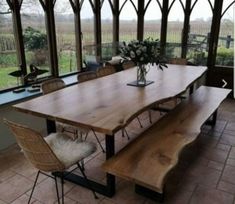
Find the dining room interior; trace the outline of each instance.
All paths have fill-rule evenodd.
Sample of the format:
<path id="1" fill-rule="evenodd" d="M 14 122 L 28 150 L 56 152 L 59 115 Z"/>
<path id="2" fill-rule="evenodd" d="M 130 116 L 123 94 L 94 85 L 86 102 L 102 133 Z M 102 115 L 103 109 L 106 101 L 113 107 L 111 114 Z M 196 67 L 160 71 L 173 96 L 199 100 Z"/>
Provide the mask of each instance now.
<path id="1" fill-rule="evenodd" d="M 184 204 L 235 204 L 235 148 L 234 19 L 235 0 L 230 0 L 0 0 L 0 204 L 23 204 L 27 203 L 42 204 L 66 203 L 71 204 L 144 204 L 161 203 Z"/>

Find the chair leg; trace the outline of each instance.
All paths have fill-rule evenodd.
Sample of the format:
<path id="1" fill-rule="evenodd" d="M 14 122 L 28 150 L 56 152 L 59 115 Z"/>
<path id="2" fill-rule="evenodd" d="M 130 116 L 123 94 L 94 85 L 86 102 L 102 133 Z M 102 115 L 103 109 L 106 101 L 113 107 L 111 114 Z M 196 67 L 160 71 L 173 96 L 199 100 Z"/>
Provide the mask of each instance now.
<path id="1" fill-rule="evenodd" d="M 85 142 L 88 136 L 88 131 L 85 136 L 84 140 Z M 81 134 L 82 134 L 82 133 L 81 132 Z"/>
<path id="2" fill-rule="evenodd" d="M 97 136 L 94 130 L 92 128 L 92 131 L 99 145 L 102 150 L 103 153 L 105 153 L 105 151 L 101 143 L 100 142 L 100 141 Z"/>
<path id="3" fill-rule="evenodd" d="M 62 194 L 61 192 L 62 196 L 61 194 L 62 200 L 62 204 L 64 204 L 64 176 L 62 171 L 61 175 L 60 179 L 61 177 L 61 186 Z"/>
<path id="4" fill-rule="evenodd" d="M 36 179 L 35 179 L 33 187 L 28 201 L 28 204 L 30 204 L 31 199 L 36 185 L 40 172 L 41 171 L 38 171 L 36 177 Z"/>
<path id="5" fill-rule="evenodd" d="M 56 192 L 57 196 L 58 204 L 60 204 L 60 200 L 58 188 L 57 180 L 57 176 L 54 176 L 56 188 Z M 62 183 L 62 185 L 63 185 L 63 184 Z"/>
<path id="6" fill-rule="evenodd" d="M 178 102 L 177 98 L 175 98 L 173 99 L 174 103 L 174 106 L 177 106 Z"/>
<path id="7" fill-rule="evenodd" d="M 126 135 L 128 140 L 130 140 L 129 134 L 128 133 L 125 128 L 123 128 L 121 129 L 122 133 L 122 137 L 125 137 L 125 133 Z"/>
<path id="8" fill-rule="evenodd" d="M 137 115 L 137 119 L 141 128 L 143 128 L 143 126 L 141 122 L 140 121 L 139 117 Z"/>
<path id="9" fill-rule="evenodd" d="M 148 110 L 149 117 L 149 121 L 151 125 L 152 123 L 152 117 L 151 110 Z"/>
<path id="10" fill-rule="evenodd" d="M 80 164 L 81 162 L 81 166 L 84 172 L 85 168 L 84 160 L 85 159 L 81 160 Z"/>
<path id="11" fill-rule="evenodd" d="M 80 170 L 88 185 L 88 186 L 92 192 L 94 196 L 95 199 L 98 199 L 98 197 L 93 189 L 91 184 L 88 179 L 85 173 L 79 163 L 77 163 L 78 167 Z"/>
<path id="12" fill-rule="evenodd" d="M 128 140 L 130 140 L 129 134 L 128 133 L 126 129 L 124 127 L 124 131 L 126 135 Z"/>
<path id="13" fill-rule="evenodd" d="M 125 131 L 124 133 L 125 128 L 123 128 L 121 129 L 122 133 L 122 137 L 125 137 Z"/>
<path id="14" fill-rule="evenodd" d="M 77 139 L 78 137 L 78 130 L 76 129 L 74 133 L 74 138 Z"/>

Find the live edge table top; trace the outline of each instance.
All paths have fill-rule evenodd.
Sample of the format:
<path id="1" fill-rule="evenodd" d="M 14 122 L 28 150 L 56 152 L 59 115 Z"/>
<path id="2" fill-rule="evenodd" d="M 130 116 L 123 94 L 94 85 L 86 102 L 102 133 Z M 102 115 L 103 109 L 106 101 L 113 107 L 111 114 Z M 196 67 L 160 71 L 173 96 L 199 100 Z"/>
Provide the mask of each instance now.
<path id="1" fill-rule="evenodd" d="M 136 80 L 136 68 L 134 68 L 116 73 L 111 75 L 74 85 L 34 99 L 14 105 L 14 108 L 22 112 L 45 118 L 51 120 L 57 121 L 80 127 L 91 128 L 95 131 L 111 135 L 113 134 L 129 123 L 133 118 L 156 103 L 160 103 L 170 99 L 178 95 L 183 92 L 206 72 L 207 68 L 200 66 L 168 65 L 168 68 L 163 71 L 160 70 L 155 67 L 151 67 L 149 72 L 147 75 L 147 79 L 155 82 L 145 87 L 137 87 L 129 86 L 126 84 L 135 80 Z"/>

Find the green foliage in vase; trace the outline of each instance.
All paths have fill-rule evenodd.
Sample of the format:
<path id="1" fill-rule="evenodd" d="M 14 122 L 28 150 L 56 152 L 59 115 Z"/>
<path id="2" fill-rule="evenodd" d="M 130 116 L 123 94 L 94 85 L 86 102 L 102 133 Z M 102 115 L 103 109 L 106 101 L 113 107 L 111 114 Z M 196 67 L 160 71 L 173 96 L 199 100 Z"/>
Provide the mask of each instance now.
<path id="1" fill-rule="evenodd" d="M 151 38 L 147 38 L 146 40 L 140 41 L 134 40 L 127 44 L 124 41 L 124 44 L 122 48 L 120 49 L 121 55 L 123 58 L 131 60 L 137 65 L 146 65 L 148 64 L 157 65 L 162 71 L 164 67 L 167 68 L 167 66 L 164 62 L 163 58 L 160 54 L 159 41 L 158 39 L 154 40 Z"/>

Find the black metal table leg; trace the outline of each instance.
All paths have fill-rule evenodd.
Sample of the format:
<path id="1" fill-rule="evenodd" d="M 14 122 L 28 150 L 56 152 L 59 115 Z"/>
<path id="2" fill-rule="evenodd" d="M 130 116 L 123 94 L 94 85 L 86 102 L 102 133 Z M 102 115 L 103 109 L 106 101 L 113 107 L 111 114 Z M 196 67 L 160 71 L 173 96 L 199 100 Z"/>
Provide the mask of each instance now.
<path id="1" fill-rule="evenodd" d="M 190 86 L 189 91 L 189 95 L 193 94 L 194 90 L 194 84 Z"/>
<path id="2" fill-rule="evenodd" d="M 115 154 L 115 144 L 114 135 L 107 135 L 105 136 L 106 148 L 106 160 L 107 160 Z M 113 196 L 115 193 L 115 176 L 112 175 L 107 173 L 106 178 L 107 176 L 107 189 L 110 196 Z"/>
<path id="3" fill-rule="evenodd" d="M 49 134 L 55 132 L 56 132 L 56 125 L 55 121 L 47 119 L 46 121 L 47 129 L 47 133 Z"/>
<path id="4" fill-rule="evenodd" d="M 216 125 L 217 117 L 217 110 L 213 113 L 212 118 L 212 126 L 215 126 Z"/>
<path id="5" fill-rule="evenodd" d="M 212 117 L 210 120 L 206 121 L 206 123 L 204 124 L 214 126 L 216 125 L 217 117 L 217 110 L 212 114 L 211 118 Z"/>
<path id="6" fill-rule="evenodd" d="M 89 186 L 87 180 L 83 177 L 76 174 L 65 172 L 66 176 L 65 175 L 64 179 L 76 184 L 80 185 L 86 188 L 90 189 L 91 186 L 92 188 L 92 189 L 100 194 L 104 195 L 108 197 L 112 197 L 115 193 L 115 176 L 114 176 L 110 174 L 106 174 L 106 185 L 88 179 L 89 183 Z M 114 155 L 115 151 L 114 136 L 112 135 L 106 135 L 105 139 L 106 145 L 106 159 L 108 159 Z"/>

